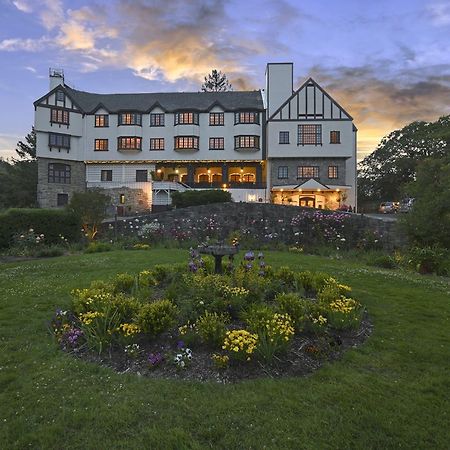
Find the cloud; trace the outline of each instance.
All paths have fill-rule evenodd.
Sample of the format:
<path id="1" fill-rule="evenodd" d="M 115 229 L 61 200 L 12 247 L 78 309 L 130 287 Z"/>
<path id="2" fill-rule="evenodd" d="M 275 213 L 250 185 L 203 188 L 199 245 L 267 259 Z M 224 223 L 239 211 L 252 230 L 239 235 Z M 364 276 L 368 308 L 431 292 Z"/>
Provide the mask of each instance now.
<path id="1" fill-rule="evenodd" d="M 0 158 L 7 159 L 12 157 L 16 155 L 15 153 L 15 149 L 18 141 L 24 138 L 15 135 L 5 134 L 0 133 Z"/>
<path id="2" fill-rule="evenodd" d="M 29 1 L 23 0 L 13 0 L 12 3 L 19 11 L 27 13 L 31 13 L 33 9 Z"/>
<path id="3" fill-rule="evenodd" d="M 437 26 L 443 26 L 450 25 L 450 3 L 438 2 L 440 3 L 433 3 L 428 6 L 428 12 L 431 18 L 433 24 Z"/>
<path id="4" fill-rule="evenodd" d="M 394 129 L 399 128 L 413 121 L 420 120 L 434 120 L 443 115 L 450 114 L 450 105 L 448 101 L 450 97 L 450 65 L 440 68 L 441 76 L 434 76 L 432 66 L 428 72 L 422 69 L 406 70 L 399 72 L 393 77 L 385 78 L 380 77 L 379 64 L 375 61 L 373 65 L 354 68 L 348 67 L 341 67 L 334 69 L 329 69 L 319 66 L 312 68 L 312 76 L 320 84 L 354 117 L 354 122 L 359 129 L 359 139 L 360 157 L 364 157 L 375 149 L 382 137 Z"/>
<path id="5" fill-rule="evenodd" d="M 43 37 L 38 39 L 34 39 L 26 38 L 28 39 L 17 38 L 5 39 L 0 42 L 0 51 L 10 51 L 8 52 L 17 51 L 21 51 L 34 52 L 43 50 L 47 45 L 50 41 L 48 37 Z"/>
<path id="6" fill-rule="evenodd" d="M 25 66 L 24 68 L 29 71 L 33 73 L 37 73 L 37 70 L 33 67 L 29 66 Z"/>

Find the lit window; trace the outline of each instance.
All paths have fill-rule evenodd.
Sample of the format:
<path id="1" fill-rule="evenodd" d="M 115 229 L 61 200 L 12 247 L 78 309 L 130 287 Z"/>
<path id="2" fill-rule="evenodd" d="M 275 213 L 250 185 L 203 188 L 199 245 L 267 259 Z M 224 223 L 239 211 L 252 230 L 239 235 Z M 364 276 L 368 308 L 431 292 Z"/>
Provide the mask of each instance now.
<path id="1" fill-rule="evenodd" d="M 165 125 L 165 114 L 163 113 L 151 113 L 150 116 L 150 126 L 153 127 L 164 127 Z"/>
<path id="2" fill-rule="evenodd" d="M 141 150 L 141 146 L 142 138 L 140 137 L 119 137 L 118 140 L 118 150 Z"/>
<path id="3" fill-rule="evenodd" d="M 340 144 L 340 131 L 330 131 L 330 143 L 333 144 Z"/>
<path id="4" fill-rule="evenodd" d="M 96 114 L 95 117 L 95 127 L 108 127 L 109 125 L 109 116 L 104 114 Z"/>
<path id="5" fill-rule="evenodd" d="M 259 149 L 259 136 L 247 135 L 243 135 L 245 136 L 235 136 L 235 149 L 248 148 L 255 149 Z"/>
<path id="6" fill-rule="evenodd" d="M 165 146 L 164 138 L 150 138 L 150 150 L 153 151 L 164 150 Z"/>
<path id="7" fill-rule="evenodd" d="M 223 126 L 224 124 L 224 113 L 210 113 L 209 116 L 209 125 L 212 126 Z"/>
<path id="8" fill-rule="evenodd" d="M 54 133 L 50 133 L 49 136 L 49 147 L 65 148 L 68 149 L 70 148 L 70 135 L 58 134 Z"/>
<path id="9" fill-rule="evenodd" d="M 199 147 L 199 138 L 195 136 L 179 136 L 175 137 L 175 149 L 193 149 L 197 150 Z"/>
<path id="10" fill-rule="evenodd" d="M 105 182 L 112 181 L 112 170 L 101 170 L 101 181 Z"/>
<path id="11" fill-rule="evenodd" d="M 280 131 L 279 134 L 279 143 L 282 144 L 289 144 L 289 132 L 287 131 Z"/>
<path id="12" fill-rule="evenodd" d="M 66 110 L 54 108 L 52 108 L 51 111 L 51 122 L 54 123 L 65 124 L 69 125 L 69 112 Z"/>
<path id="13" fill-rule="evenodd" d="M 288 166 L 279 166 L 278 169 L 278 179 L 287 179 L 288 177 Z"/>
<path id="14" fill-rule="evenodd" d="M 298 145 L 322 145 L 322 125 L 298 125 Z"/>
<path id="15" fill-rule="evenodd" d="M 48 183 L 54 183 L 71 184 L 71 166 L 66 164 L 56 163 L 49 163 L 48 166 Z"/>
<path id="16" fill-rule="evenodd" d="M 142 120 L 142 115 L 139 113 L 124 112 L 119 114 L 119 125 L 136 125 L 141 126 Z"/>
<path id="17" fill-rule="evenodd" d="M 242 176 L 242 181 L 245 183 L 254 183 L 255 181 L 255 175 L 250 173 L 247 173 Z"/>
<path id="18" fill-rule="evenodd" d="M 146 170 L 136 170 L 136 182 L 147 182 L 148 180 L 148 171 Z"/>
<path id="19" fill-rule="evenodd" d="M 224 148 L 224 138 L 222 137 L 213 137 L 209 138 L 209 149 L 212 150 L 223 150 Z"/>
<path id="20" fill-rule="evenodd" d="M 125 204 L 125 194 L 120 194 L 119 197 L 119 203 L 121 204 Z"/>
<path id="21" fill-rule="evenodd" d="M 329 166 L 328 169 L 328 178 L 333 179 L 337 179 L 338 177 L 338 166 Z"/>
<path id="22" fill-rule="evenodd" d="M 319 178 L 319 167 L 315 166 L 298 166 L 297 171 L 297 178 Z"/>
<path id="23" fill-rule="evenodd" d="M 182 125 L 191 124 L 198 125 L 199 122 L 199 118 L 198 113 L 192 112 L 181 112 L 175 114 L 175 125 Z"/>
<path id="24" fill-rule="evenodd" d="M 95 139 L 94 147 L 94 151 L 108 151 L 108 139 Z"/>
<path id="25" fill-rule="evenodd" d="M 259 113 L 257 112 L 251 112 L 246 111 L 248 112 L 236 112 L 235 115 L 235 124 L 259 124 Z"/>

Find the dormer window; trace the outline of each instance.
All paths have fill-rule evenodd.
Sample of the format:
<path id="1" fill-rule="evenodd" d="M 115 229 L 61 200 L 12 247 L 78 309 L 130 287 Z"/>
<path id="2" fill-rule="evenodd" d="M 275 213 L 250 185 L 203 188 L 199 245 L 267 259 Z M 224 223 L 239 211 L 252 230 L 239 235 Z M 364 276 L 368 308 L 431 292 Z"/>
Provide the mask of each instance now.
<path id="1" fill-rule="evenodd" d="M 198 113 L 194 112 L 180 112 L 175 114 L 175 125 L 198 125 L 199 123 L 199 117 Z"/>
<path id="2" fill-rule="evenodd" d="M 119 114 L 119 120 L 118 124 L 121 125 L 134 125 L 141 126 L 142 122 L 142 116 L 140 113 L 128 112 L 124 112 Z"/>
<path id="3" fill-rule="evenodd" d="M 218 113 L 210 113 L 209 116 L 209 125 L 212 126 L 223 126 L 224 124 L 224 113 L 222 112 Z"/>
<path id="4" fill-rule="evenodd" d="M 95 127 L 108 127 L 109 125 L 109 116 L 106 114 L 96 114 L 95 117 Z"/>
<path id="5" fill-rule="evenodd" d="M 64 124 L 68 125 L 69 123 L 69 112 L 66 110 L 61 109 L 57 108 L 52 108 L 51 111 L 51 116 L 50 121 L 51 123 Z"/>
<path id="6" fill-rule="evenodd" d="M 235 124 L 259 124 L 259 112 L 246 111 L 244 112 L 236 112 L 235 115 Z"/>
<path id="7" fill-rule="evenodd" d="M 165 114 L 163 113 L 151 113 L 150 116 L 150 126 L 153 127 L 164 127 L 165 125 Z"/>

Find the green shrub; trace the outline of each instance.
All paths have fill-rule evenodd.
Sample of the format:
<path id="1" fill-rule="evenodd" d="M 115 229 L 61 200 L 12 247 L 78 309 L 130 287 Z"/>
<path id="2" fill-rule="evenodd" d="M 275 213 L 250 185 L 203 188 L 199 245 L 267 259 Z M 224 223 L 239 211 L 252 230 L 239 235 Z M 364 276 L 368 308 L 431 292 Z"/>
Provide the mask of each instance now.
<path id="1" fill-rule="evenodd" d="M 144 333 L 155 336 L 173 327 L 176 323 L 178 313 L 178 309 L 170 300 L 160 300 L 142 305 L 136 317 L 136 322 L 142 331 Z"/>
<path id="2" fill-rule="evenodd" d="M 300 331 L 305 315 L 308 313 L 310 301 L 302 298 L 296 293 L 283 293 L 279 294 L 275 297 L 275 301 L 278 307 L 281 312 L 286 313 L 290 316 L 293 322 L 294 326 L 297 331 Z"/>
<path id="3" fill-rule="evenodd" d="M 342 330 L 357 329 L 362 319 L 363 309 L 357 301 L 351 298 L 347 298 L 342 296 L 342 297 L 330 303 L 327 307 L 324 313 L 327 319 L 327 322 L 330 327 L 336 330 Z"/>
<path id="4" fill-rule="evenodd" d="M 271 320 L 274 314 L 274 310 L 271 306 L 263 304 L 261 305 L 254 304 L 249 306 L 247 310 L 246 310 L 241 313 L 241 318 L 246 322 L 248 326 L 251 331 L 256 332 L 260 329 L 264 327 L 264 325 L 267 321 Z"/>
<path id="5" fill-rule="evenodd" d="M 111 345 L 115 337 L 115 334 L 120 324 L 120 319 L 118 310 L 111 303 L 105 303 L 100 310 L 91 310 L 80 314 L 79 316 L 81 327 L 89 349 L 96 351 L 100 354 Z"/>
<path id="6" fill-rule="evenodd" d="M 195 324 L 197 334 L 199 335 L 201 342 L 214 348 L 220 348 L 223 342 L 227 330 L 226 325 L 230 319 L 228 315 L 224 314 L 218 314 L 214 312 L 210 312 L 206 311 L 203 315 L 199 317 Z"/>
<path id="7" fill-rule="evenodd" d="M 124 293 L 131 293 L 136 286 L 137 282 L 135 276 L 125 273 L 117 274 L 114 280 L 113 279 L 114 292 L 119 293 L 119 292 Z"/>
<path id="8" fill-rule="evenodd" d="M 197 191 L 175 192 L 172 195 L 172 205 L 177 208 L 182 208 L 190 206 L 202 205 L 214 203 L 218 203 L 231 202 L 231 195 L 228 191 L 220 190 L 201 190 Z"/>
<path id="9" fill-rule="evenodd" d="M 378 267 L 389 269 L 394 269 L 398 267 L 398 265 L 394 258 L 393 258 L 389 255 L 379 255 L 368 260 L 368 265 Z"/>
<path id="10" fill-rule="evenodd" d="M 437 246 L 431 247 L 414 247 L 409 250 L 408 261 L 409 265 L 421 274 L 435 273 L 439 275 L 450 275 L 450 259 L 447 252 L 449 251 Z"/>
<path id="11" fill-rule="evenodd" d="M 292 320 L 288 314 L 281 314 L 275 313 L 270 318 L 260 325 L 257 331 L 258 341 L 256 351 L 259 357 L 266 363 L 271 364 L 276 356 L 287 351 L 289 346 L 289 342 L 294 334 L 294 329 Z"/>
<path id="12" fill-rule="evenodd" d="M 95 253 L 111 251 L 115 248 L 112 244 L 104 242 L 100 242 L 94 241 L 95 242 L 90 242 L 85 250 L 85 253 Z"/>
<path id="13" fill-rule="evenodd" d="M 27 209 L 10 209 L 0 214 L 0 248 L 7 248 L 11 245 L 13 236 L 18 232 L 32 229 L 38 235 L 45 234 L 45 242 L 48 244 L 57 244 L 61 242 L 61 235 L 69 242 L 75 242 L 81 239 L 81 225 L 79 219 L 73 214 L 65 210 L 53 209 Z"/>

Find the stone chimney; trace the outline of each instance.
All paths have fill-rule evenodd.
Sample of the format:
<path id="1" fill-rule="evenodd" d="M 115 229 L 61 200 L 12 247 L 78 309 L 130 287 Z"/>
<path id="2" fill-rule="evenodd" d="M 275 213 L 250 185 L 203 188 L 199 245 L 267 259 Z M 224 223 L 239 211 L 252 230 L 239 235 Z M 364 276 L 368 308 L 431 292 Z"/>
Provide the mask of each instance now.
<path id="1" fill-rule="evenodd" d="M 64 87 L 64 73 L 63 69 L 56 69 L 50 68 L 49 71 L 49 88 L 50 92 L 52 90 L 59 85 L 63 85 Z"/>
<path id="2" fill-rule="evenodd" d="M 266 86 L 265 93 L 267 109 L 267 117 L 269 118 L 293 93 L 293 63 L 268 63 L 266 69 Z"/>

